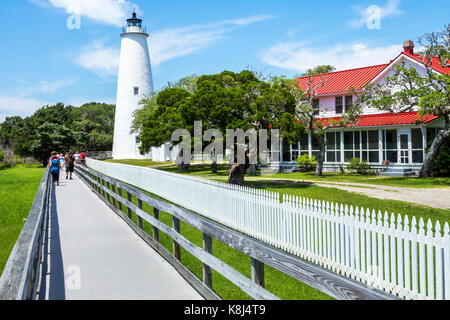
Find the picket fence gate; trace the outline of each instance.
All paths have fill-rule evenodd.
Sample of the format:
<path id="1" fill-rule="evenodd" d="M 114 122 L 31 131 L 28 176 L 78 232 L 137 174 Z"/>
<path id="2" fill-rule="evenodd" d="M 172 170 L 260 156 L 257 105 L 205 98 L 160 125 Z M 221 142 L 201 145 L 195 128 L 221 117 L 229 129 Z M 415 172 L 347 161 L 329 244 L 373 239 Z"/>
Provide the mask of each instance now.
<path id="1" fill-rule="evenodd" d="M 250 236 L 340 274 L 405 299 L 424 299 L 450 300 L 450 229 L 447 221 L 443 228 L 438 220 L 434 225 L 429 219 L 426 224 L 422 218 L 418 222 L 415 217 L 401 216 L 373 210 L 316 200 L 290 195 L 280 197 L 279 193 L 262 190 L 147 168 L 98 161 L 87 158 L 87 166 L 103 174 L 135 186 Z"/>

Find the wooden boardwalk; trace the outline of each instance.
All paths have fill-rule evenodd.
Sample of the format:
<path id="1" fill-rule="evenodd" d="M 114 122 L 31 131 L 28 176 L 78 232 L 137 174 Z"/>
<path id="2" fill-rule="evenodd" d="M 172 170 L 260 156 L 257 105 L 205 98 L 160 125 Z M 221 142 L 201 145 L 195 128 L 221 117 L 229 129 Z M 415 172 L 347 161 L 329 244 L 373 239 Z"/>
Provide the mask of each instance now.
<path id="1" fill-rule="evenodd" d="M 39 291 L 39 298 L 47 300 L 135 300 L 199 300 L 203 299 L 180 275 L 172 266 L 131 230 L 129 226 L 109 208 L 106 204 L 90 191 L 88 187 L 74 175 L 74 180 L 65 180 L 65 175 L 61 175 L 61 184 L 52 191 L 52 206 L 48 231 L 48 239 L 44 252 L 43 275 Z"/>

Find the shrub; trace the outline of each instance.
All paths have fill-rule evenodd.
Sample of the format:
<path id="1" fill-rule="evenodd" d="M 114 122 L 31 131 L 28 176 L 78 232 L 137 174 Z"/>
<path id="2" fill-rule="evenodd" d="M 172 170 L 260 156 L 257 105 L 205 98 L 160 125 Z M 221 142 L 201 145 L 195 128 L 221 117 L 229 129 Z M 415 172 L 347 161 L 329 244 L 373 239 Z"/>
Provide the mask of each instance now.
<path id="1" fill-rule="evenodd" d="M 1 163 L 4 159 L 4 153 L 0 148 L 0 161 Z"/>
<path id="2" fill-rule="evenodd" d="M 450 140 L 447 140 L 442 146 L 436 159 L 433 166 L 432 176 L 437 177 L 450 177 Z"/>
<path id="3" fill-rule="evenodd" d="M 367 162 L 366 160 L 362 161 L 358 158 L 353 158 L 355 159 L 350 159 L 349 164 L 347 167 L 347 169 L 351 171 L 355 171 L 360 174 L 370 174 L 371 172 L 371 167 Z"/>
<path id="4" fill-rule="evenodd" d="M 317 162 L 315 156 L 310 157 L 308 154 L 304 154 L 306 155 L 300 156 L 297 159 L 297 163 L 300 169 L 300 171 L 305 172 L 314 171 L 317 164 Z"/>

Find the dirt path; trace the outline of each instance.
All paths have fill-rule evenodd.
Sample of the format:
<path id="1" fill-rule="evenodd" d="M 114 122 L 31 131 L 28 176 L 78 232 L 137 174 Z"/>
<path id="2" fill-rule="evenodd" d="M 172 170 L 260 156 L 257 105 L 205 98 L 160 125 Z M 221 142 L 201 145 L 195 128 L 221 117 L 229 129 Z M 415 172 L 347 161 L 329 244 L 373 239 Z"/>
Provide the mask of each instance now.
<path id="1" fill-rule="evenodd" d="M 337 182 L 311 181 L 305 180 L 284 179 L 262 178 L 252 178 L 248 177 L 246 180 L 256 181 L 260 180 L 278 182 L 286 182 L 299 183 L 318 186 L 322 187 L 335 188 L 368 196 L 381 199 L 388 199 L 409 202 L 428 206 L 441 209 L 450 209 L 450 188 L 412 188 L 377 185 L 361 183 Z"/>

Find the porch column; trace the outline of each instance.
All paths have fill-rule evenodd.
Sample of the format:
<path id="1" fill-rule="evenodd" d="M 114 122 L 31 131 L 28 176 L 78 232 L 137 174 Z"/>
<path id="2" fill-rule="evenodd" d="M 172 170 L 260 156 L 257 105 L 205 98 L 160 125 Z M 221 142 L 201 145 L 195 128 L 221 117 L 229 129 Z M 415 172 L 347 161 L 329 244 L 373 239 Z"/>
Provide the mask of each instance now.
<path id="1" fill-rule="evenodd" d="M 379 136 L 379 164 L 382 164 L 383 160 L 383 137 L 382 130 L 380 129 L 378 130 Z"/>
<path id="2" fill-rule="evenodd" d="M 423 140 L 423 159 L 422 164 L 425 160 L 426 156 L 427 140 L 427 129 L 422 124 L 421 128 Z"/>
<path id="3" fill-rule="evenodd" d="M 344 149 L 344 131 L 343 129 L 340 133 L 340 147 L 341 161 L 339 162 L 343 163 L 345 162 Z"/>
<path id="4" fill-rule="evenodd" d="M 309 156 L 311 159 L 312 155 L 312 138 L 311 134 L 308 133 L 308 146 Z"/>

